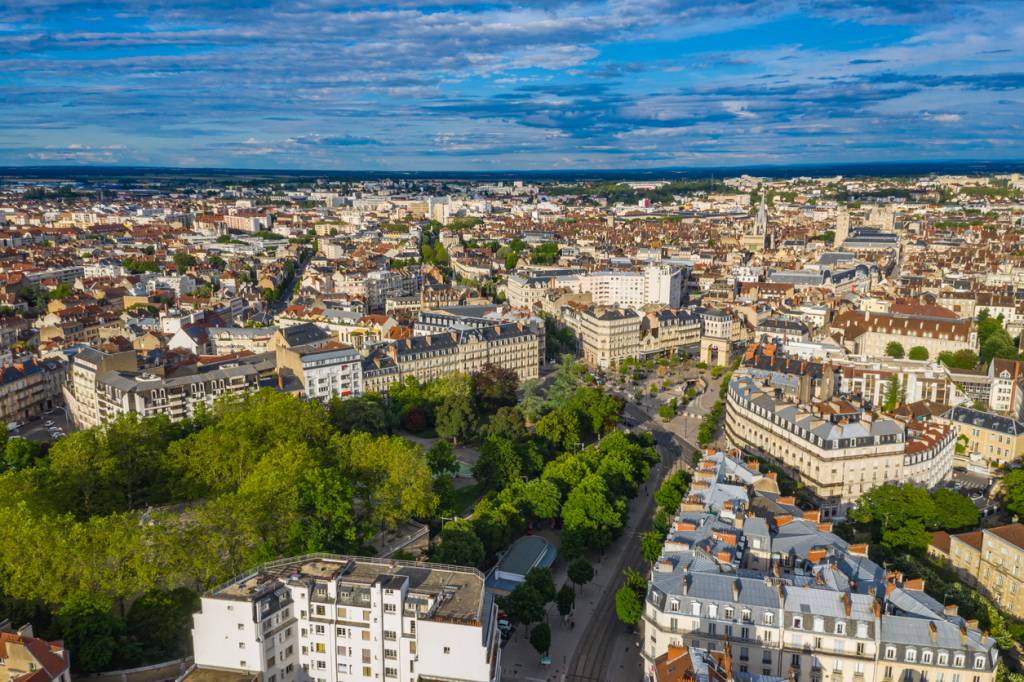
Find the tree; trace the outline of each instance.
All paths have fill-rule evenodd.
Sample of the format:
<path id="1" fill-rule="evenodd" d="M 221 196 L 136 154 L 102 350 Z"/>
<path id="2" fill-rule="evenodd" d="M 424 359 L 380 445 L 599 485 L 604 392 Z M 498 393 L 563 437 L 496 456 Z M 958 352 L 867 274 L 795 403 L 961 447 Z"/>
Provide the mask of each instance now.
<path id="1" fill-rule="evenodd" d="M 533 588 L 543 599 L 545 604 L 555 599 L 556 595 L 556 590 L 550 569 L 546 568 L 532 567 L 526 574 L 524 584 Z"/>
<path id="2" fill-rule="evenodd" d="M 25 469 L 32 465 L 35 460 L 39 455 L 40 447 L 38 444 L 23 438 L 9 438 L 3 446 L 3 459 L 7 466 L 13 469 L 18 470 Z"/>
<path id="3" fill-rule="evenodd" d="M 529 436 L 522 411 L 516 407 L 500 407 L 491 417 L 484 429 L 485 436 L 504 438 L 516 443 L 526 440 Z"/>
<path id="4" fill-rule="evenodd" d="M 480 448 L 480 456 L 473 468 L 473 475 L 481 485 L 490 490 L 501 490 L 520 478 L 522 462 L 513 442 L 503 438 L 487 437 Z"/>
<path id="5" fill-rule="evenodd" d="M 852 522 L 872 527 L 874 536 L 888 549 L 895 550 L 919 551 L 927 548 L 930 537 L 925 528 L 934 525 L 936 517 L 935 502 L 925 489 L 908 484 L 900 486 L 885 485 L 874 488 L 861 496 L 856 505 L 849 513 L 849 518 Z"/>
<path id="6" fill-rule="evenodd" d="M 57 619 L 65 644 L 69 651 L 73 651 L 72 664 L 77 672 L 85 674 L 102 671 L 111 663 L 117 651 L 118 639 L 123 625 L 111 612 L 110 607 L 96 602 L 76 601 L 65 605 L 58 611 Z"/>
<path id="7" fill-rule="evenodd" d="M 60 300 L 71 296 L 74 292 L 73 288 L 68 283 L 60 283 L 46 294 L 49 300 Z"/>
<path id="8" fill-rule="evenodd" d="M 938 357 L 939 361 L 948 367 L 954 369 L 974 369 L 979 363 L 978 355 L 971 350 L 967 349 L 963 349 L 952 353 L 948 351 L 941 352 Z"/>
<path id="9" fill-rule="evenodd" d="M 395 425 L 392 411 L 378 395 L 366 395 L 348 398 L 343 400 L 337 396 L 333 396 L 328 406 L 331 424 L 339 431 L 345 433 L 352 431 L 362 431 L 377 435 L 390 434 Z"/>
<path id="10" fill-rule="evenodd" d="M 1004 492 L 1003 501 L 1007 510 L 1012 513 L 1020 517 L 1024 518 L 1024 469 L 1016 469 L 1006 474 L 1002 481 Z"/>
<path id="11" fill-rule="evenodd" d="M 958 492 L 947 488 L 939 488 L 931 494 L 934 504 L 935 512 L 933 527 L 952 532 L 963 530 L 976 527 L 980 520 L 980 513 L 971 500 Z"/>
<path id="12" fill-rule="evenodd" d="M 617 617 L 625 624 L 635 626 L 643 615 L 644 601 L 647 589 L 647 582 L 643 575 L 632 569 L 627 568 L 624 572 L 625 579 L 623 585 L 615 594 L 615 605 Z"/>
<path id="13" fill-rule="evenodd" d="M 421 449 L 406 439 L 394 436 L 374 437 L 365 433 L 355 432 L 347 435 L 335 435 L 331 440 L 330 447 L 337 462 L 354 476 L 355 495 L 361 504 L 355 506 L 363 520 L 371 524 L 373 528 L 387 527 L 392 528 L 412 517 L 429 518 L 436 508 L 438 498 L 433 494 L 432 474 Z"/>
<path id="14" fill-rule="evenodd" d="M 536 435 L 548 441 L 552 447 L 565 452 L 573 451 L 583 439 L 580 420 L 577 411 L 566 408 L 554 410 L 543 416 L 537 423 L 535 429 Z"/>
<path id="15" fill-rule="evenodd" d="M 642 554 L 645 560 L 649 563 L 653 563 L 658 560 L 661 554 L 665 539 L 664 534 L 656 531 L 650 531 L 641 535 L 641 544 Z"/>
<path id="16" fill-rule="evenodd" d="M 196 265 L 197 261 L 195 257 L 185 252 L 179 252 L 174 255 L 173 259 L 178 273 L 184 273 L 190 268 Z"/>
<path id="17" fill-rule="evenodd" d="M 479 370 L 471 375 L 472 395 L 481 412 L 486 415 L 495 414 L 499 408 L 512 407 L 516 404 L 516 395 L 519 385 L 518 374 L 514 371 L 488 363 Z"/>
<path id="18" fill-rule="evenodd" d="M 478 566 L 485 557 L 485 550 L 481 541 L 474 531 L 470 521 L 459 519 L 451 522 L 446 523 L 441 533 L 441 541 L 434 549 L 431 555 L 431 559 L 436 562 L 473 567 Z"/>
<path id="19" fill-rule="evenodd" d="M 437 441 L 426 453 L 427 462 L 434 477 L 448 476 L 451 477 L 458 473 L 459 469 L 459 464 L 453 452 L 451 445 L 446 441 L 442 439 Z"/>
<path id="20" fill-rule="evenodd" d="M 549 480 L 537 479 L 533 479 L 523 484 L 520 493 L 520 499 L 525 507 L 528 514 L 535 519 L 553 519 L 558 516 L 561 504 L 561 494 L 557 485 Z"/>
<path id="21" fill-rule="evenodd" d="M 456 442 L 467 442 L 472 440 L 479 431 L 479 422 L 470 397 L 461 395 L 455 395 L 447 398 L 438 406 L 435 421 L 436 431 L 441 437 L 450 439 Z"/>
<path id="22" fill-rule="evenodd" d="M 596 474 L 591 474 L 582 480 L 579 485 L 570 492 L 563 506 L 562 513 L 564 527 L 563 538 L 567 536 L 578 542 L 577 548 L 589 547 L 603 549 L 609 544 L 622 527 L 625 502 L 621 500 L 610 502 L 607 486 L 603 478 Z"/>
<path id="23" fill-rule="evenodd" d="M 189 633 L 193 613 L 200 609 L 200 598 L 193 592 L 185 588 L 179 588 L 172 590 L 150 590 L 133 602 L 126 619 L 127 630 L 137 640 L 141 649 L 140 655 L 146 660 L 158 661 L 179 658 L 189 655 L 191 647 L 191 640 Z"/>
<path id="24" fill-rule="evenodd" d="M 925 361 L 929 359 L 929 353 L 928 349 L 922 346 L 913 346 L 908 353 L 908 359 L 919 361 Z"/>
<path id="25" fill-rule="evenodd" d="M 497 599 L 498 604 L 508 615 L 511 621 L 527 625 L 539 621 L 543 618 L 546 601 L 536 589 L 526 584 L 520 584 L 508 595 Z"/>
<path id="26" fill-rule="evenodd" d="M 571 586 L 567 584 L 563 584 L 557 594 L 556 600 L 559 613 L 564 619 L 573 611 L 575 602 L 575 589 Z"/>
<path id="27" fill-rule="evenodd" d="M 891 341 L 886 345 L 885 352 L 887 356 L 897 359 L 901 359 L 906 355 L 903 346 L 899 342 Z"/>
<path id="28" fill-rule="evenodd" d="M 543 655 L 549 650 L 551 643 L 551 631 L 548 623 L 540 623 L 531 629 L 530 634 L 530 642 L 533 647 L 539 654 Z"/>
<path id="29" fill-rule="evenodd" d="M 890 412 L 896 409 L 901 403 L 900 397 L 902 391 L 899 376 L 894 374 L 887 384 L 882 407 L 883 411 Z"/>
<path id="30" fill-rule="evenodd" d="M 575 586 L 582 586 L 590 582 L 594 576 L 594 568 L 586 558 L 582 557 L 578 557 L 571 562 L 567 568 L 567 575 Z"/>

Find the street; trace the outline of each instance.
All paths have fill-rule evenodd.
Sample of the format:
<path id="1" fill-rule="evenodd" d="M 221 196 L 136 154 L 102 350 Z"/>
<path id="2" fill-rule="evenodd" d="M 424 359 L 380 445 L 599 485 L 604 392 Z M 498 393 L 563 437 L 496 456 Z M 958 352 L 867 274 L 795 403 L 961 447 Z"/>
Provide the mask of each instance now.
<path id="1" fill-rule="evenodd" d="M 663 480 L 678 467 L 689 468 L 695 448 L 693 444 L 700 421 L 716 401 L 721 380 L 709 380 L 708 389 L 692 401 L 681 414 L 664 423 L 656 414 L 658 406 L 666 401 L 659 397 L 638 402 L 627 399 L 623 412 L 623 421 L 632 431 L 651 432 L 662 461 L 651 470 L 648 482 L 630 503 L 628 521 L 623 533 L 604 554 L 590 557 L 596 569 L 595 580 L 580 590 L 572 618 L 577 627 L 562 623 L 552 604 L 549 608 L 548 621 L 552 628 L 551 664 L 544 667 L 522 631 L 516 633 L 503 651 L 503 680 L 586 682 L 639 682 L 644 674 L 638 647 L 640 635 L 619 621 L 615 611 L 615 592 L 621 585 L 623 571 L 628 567 L 642 572 L 646 569 L 640 547 L 641 534 L 647 530 L 655 509 L 654 495 Z M 560 585 L 566 581 L 564 561 L 559 561 L 554 570 L 555 584 Z"/>

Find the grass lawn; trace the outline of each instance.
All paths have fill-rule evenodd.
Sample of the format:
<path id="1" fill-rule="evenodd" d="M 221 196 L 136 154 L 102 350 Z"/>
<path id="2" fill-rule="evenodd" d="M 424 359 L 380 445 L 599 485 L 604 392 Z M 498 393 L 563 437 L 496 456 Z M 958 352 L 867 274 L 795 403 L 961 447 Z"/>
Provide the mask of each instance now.
<path id="1" fill-rule="evenodd" d="M 470 485 L 458 488 L 454 492 L 453 501 L 454 507 L 460 515 L 464 515 L 468 509 L 478 501 L 482 497 L 483 493 L 481 486 L 477 484 Z"/>

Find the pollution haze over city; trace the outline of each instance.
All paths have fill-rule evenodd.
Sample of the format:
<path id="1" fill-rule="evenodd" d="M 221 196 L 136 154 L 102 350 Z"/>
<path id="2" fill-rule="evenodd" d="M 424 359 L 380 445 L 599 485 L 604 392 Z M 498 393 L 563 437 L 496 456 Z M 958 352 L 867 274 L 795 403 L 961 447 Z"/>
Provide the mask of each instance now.
<path id="1" fill-rule="evenodd" d="M 973 0 L 955 2 L 742 0 L 524 2 L 301 2 L 185 0 L 98 2 L 27 0 L 0 6 L 0 166 L 92 165 L 272 169 L 452 171 L 686 168 L 961 160 L 1015 160 L 1024 156 L 1021 109 L 1024 80 L 1024 4 Z"/>

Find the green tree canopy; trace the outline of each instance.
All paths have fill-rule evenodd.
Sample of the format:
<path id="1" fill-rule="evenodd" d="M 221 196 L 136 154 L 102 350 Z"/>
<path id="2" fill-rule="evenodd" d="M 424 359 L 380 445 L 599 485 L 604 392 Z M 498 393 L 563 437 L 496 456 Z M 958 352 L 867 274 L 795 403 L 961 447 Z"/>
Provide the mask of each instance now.
<path id="1" fill-rule="evenodd" d="M 908 356 L 909 360 L 924 361 L 929 359 L 929 353 L 928 349 L 922 346 L 915 346 L 910 349 Z"/>
<path id="2" fill-rule="evenodd" d="M 540 623 L 531 629 L 529 639 L 532 647 L 540 654 L 544 654 L 550 649 L 551 641 L 551 633 L 550 626 L 546 623 Z"/>
<path id="3" fill-rule="evenodd" d="M 624 582 L 621 588 L 615 593 L 615 607 L 618 618 L 627 625 L 634 625 L 638 624 L 643 613 L 645 596 L 647 589 L 647 582 L 643 575 L 632 569 L 627 568 L 624 572 Z"/>
<path id="4" fill-rule="evenodd" d="M 442 530 L 440 543 L 436 545 L 431 555 L 433 561 L 455 565 L 474 566 L 480 565 L 485 557 L 485 550 L 481 541 L 474 531 L 471 523 L 465 520 L 459 519 L 446 524 Z"/>
<path id="5" fill-rule="evenodd" d="M 905 355 L 904 347 L 899 342 L 891 341 L 886 345 L 885 352 L 887 356 L 898 359 L 902 359 Z"/>

